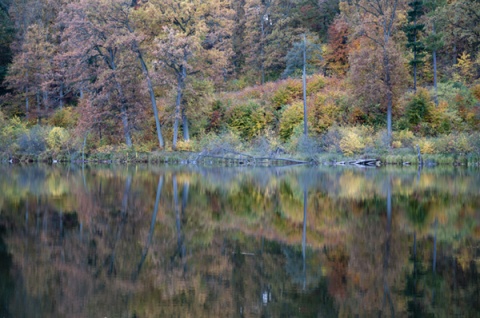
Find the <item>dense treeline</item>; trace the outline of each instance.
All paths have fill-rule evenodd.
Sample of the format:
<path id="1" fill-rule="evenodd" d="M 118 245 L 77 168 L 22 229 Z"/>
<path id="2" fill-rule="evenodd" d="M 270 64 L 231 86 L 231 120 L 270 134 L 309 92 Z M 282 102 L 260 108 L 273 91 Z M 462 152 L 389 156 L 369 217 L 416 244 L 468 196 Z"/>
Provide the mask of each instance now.
<path id="1" fill-rule="evenodd" d="M 263 141 L 272 149 L 281 145 L 292 151 L 307 149 L 338 151 L 346 155 L 373 150 L 410 147 L 418 143 L 424 152 L 480 152 L 477 133 L 480 123 L 480 54 L 480 3 L 472 0 L 350 0 L 346 1 L 330 0 L 207 0 L 151 0 L 147 1 L 105 0 L 0 0 L 0 95 L 0 151 L 8 156 L 24 153 L 76 153 L 85 148 L 89 151 L 108 151 L 116 147 L 148 151 L 156 149 L 199 149 L 215 141 Z M 308 80 L 307 99 L 310 140 L 302 137 L 301 82 L 294 78 L 301 75 L 303 46 L 306 50 Z"/>

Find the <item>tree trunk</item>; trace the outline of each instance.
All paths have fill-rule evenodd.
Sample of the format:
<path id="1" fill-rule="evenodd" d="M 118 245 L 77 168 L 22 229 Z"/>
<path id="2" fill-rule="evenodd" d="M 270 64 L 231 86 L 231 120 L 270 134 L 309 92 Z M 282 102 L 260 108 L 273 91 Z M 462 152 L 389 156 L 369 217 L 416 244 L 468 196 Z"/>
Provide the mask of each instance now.
<path id="1" fill-rule="evenodd" d="M 384 48 L 383 65 L 385 73 L 385 84 L 387 88 L 387 125 L 387 136 L 389 148 L 391 146 L 392 136 L 392 116 L 393 98 L 392 85 L 390 75 L 390 69 L 388 53 L 387 48 L 387 43 Z"/>
<path id="2" fill-rule="evenodd" d="M 306 137 L 308 136 L 307 115 L 307 105 L 306 84 L 306 62 L 307 64 L 306 57 L 306 37 L 304 33 L 303 35 L 303 40 L 304 44 L 303 49 L 303 74 L 302 78 L 303 84 L 303 94 L 304 114 L 304 136 Z"/>
<path id="3" fill-rule="evenodd" d="M 185 109 L 182 109 L 182 113 L 183 129 L 184 140 L 187 141 L 191 140 L 190 139 L 189 134 L 188 121 L 187 117 L 185 113 Z"/>
<path id="4" fill-rule="evenodd" d="M 413 67 L 414 83 L 413 87 L 415 94 L 417 90 L 417 63 L 416 65 L 417 50 L 416 46 L 414 46 L 413 51 L 414 57 L 413 62 L 414 60 Z M 414 22 L 415 32 L 417 32 L 416 29 L 417 21 L 416 23 L 416 18 L 415 16 Z M 417 39 L 417 37 L 415 33 L 414 38 L 414 42 L 416 45 Z"/>
<path id="5" fill-rule="evenodd" d="M 124 134 L 127 147 L 130 148 L 132 147 L 132 143 L 128 121 L 127 106 L 127 100 L 123 92 L 122 88 L 120 84 L 116 78 L 116 66 L 113 57 L 110 60 L 110 66 L 113 72 L 113 79 L 115 82 L 116 87 L 120 98 L 121 108 L 121 116 L 123 127 Z"/>
<path id="6" fill-rule="evenodd" d="M 25 90 L 25 101 L 26 113 L 30 112 L 29 111 L 29 102 L 28 91 L 28 87 L 26 87 Z"/>
<path id="7" fill-rule="evenodd" d="M 172 146 L 173 150 L 176 150 L 177 148 L 178 132 L 179 120 L 181 116 L 181 105 L 184 86 L 184 82 L 186 75 L 186 71 L 185 67 L 181 66 L 181 73 L 177 74 L 177 95 L 175 109 L 174 129 Z"/>
<path id="8" fill-rule="evenodd" d="M 43 103 L 45 110 L 47 110 L 49 105 L 48 98 L 48 93 L 47 91 L 43 91 L 42 93 L 42 97 Z"/>
<path id="9" fill-rule="evenodd" d="M 60 86 L 59 91 L 59 107 L 60 109 L 63 108 L 64 104 L 64 86 L 63 82 Z"/>
<path id="10" fill-rule="evenodd" d="M 261 84 L 263 85 L 265 82 L 265 78 L 264 59 L 264 38 L 265 34 L 264 27 L 264 15 L 262 12 L 261 21 L 261 36 L 260 43 L 261 53 L 260 51 L 261 59 Z"/>
<path id="11" fill-rule="evenodd" d="M 432 53 L 433 62 L 434 82 L 434 97 L 435 105 L 438 106 L 438 94 L 437 75 L 437 65 L 436 48 L 435 48 Z M 435 23 L 433 23 L 433 27 L 432 32 L 434 36 L 436 34 Z"/>
<path id="12" fill-rule="evenodd" d="M 157 136 L 160 148 L 164 148 L 164 141 L 161 130 L 161 126 L 159 121 L 158 110 L 154 93 L 153 87 L 146 64 L 143 58 L 143 56 L 135 40 L 133 43 L 134 50 L 137 52 L 137 57 L 141 65 L 143 74 L 144 74 L 146 80 L 150 98 L 151 103 L 154 114 L 155 121 L 156 125 Z"/>
<path id="13" fill-rule="evenodd" d="M 38 89 L 36 92 L 36 104 L 37 112 L 38 114 L 36 115 L 40 116 L 40 92 Z"/>
<path id="14" fill-rule="evenodd" d="M 124 135 L 127 147 L 132 147 L 132 143 L 128 121 L 127 107 L 126 103 L 126 99 L 123 93 L 123 91 L 120 84 L 116 80 L 116 78 L 113 78 L 116 82 L 117 89 L 120 96 L 121 108 L 121 116 L 123 127 Z"/>

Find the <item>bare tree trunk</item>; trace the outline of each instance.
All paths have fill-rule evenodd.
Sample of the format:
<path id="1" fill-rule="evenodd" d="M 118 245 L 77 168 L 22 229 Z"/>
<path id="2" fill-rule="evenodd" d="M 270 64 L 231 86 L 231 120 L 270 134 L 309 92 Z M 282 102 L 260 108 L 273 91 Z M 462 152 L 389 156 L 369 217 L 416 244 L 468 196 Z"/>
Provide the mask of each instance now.
<path id="1" fill-rule="evenodd" d="M 433 60 L 434 84 L 434 97 L 435 105 L 438 106 L 438 94 L 437 75 L 437 59 L 436 55 L 437 51 L 436 48 L 435 48 L 432 53 Z M 433 23 L 433 29 L 432 31 L 434 35 L 436 34 L 435 23 Z"/>
<path id="2" fill-rule="evenodd" d="M 127 146 L 128 148 L 132 147 L 132 143 L 129 126 L 127 110 L 126 99 L 123 93 L 121 86 L 117 81 L 116 83 L 117 89 L 119 93 L 120 97 L 121 107 L 121 116 L 123 127 L 124 134 Z"/>
<path id="3" fill-rule="evenodd" d="M 387 130 L 388 146 L 390 147 L 391 146 L 392 136 L 392 116 L 393 98 L 392 85 L 390 75 L 390 70 L 389 59 L 386 45 L 384 48 L 383 66 L 385 71 L 385 84 L 387 88 Z"/>
<path id="4" fill-rule="evenodd" d="M 144 60 L 142 52 L 136 40 L 134 38 L 132 45 L 134 51 L 137 55 L 137 57 L 141 65 L 142 71 L 144 75 L 146 80 L 153 112 L 154 112 L 154 117 L 156 125 L 157 136 L 160 148 L 164 148 L 164 141 L 163 136 L 161 130 L 161 126 L 159 121 L 158 110 L 152 83 L 147 66 Z M 129 32 L 133 34 L 134 32 L 132 28 L 127 21 L 126 26 Z"/>
<path id="5" fill-rule="evenodd" d="M 28 91 L 28 87 L 26 87 L 25 90 L 25 101 L 26 113 L 30 112 L 29 111 L 29 102 Z"/>
<path id="6" fill-rule="evenodd" d="M 43 91 L 42 93 L 42 97 L 43 103 L 45 110 L 47 110 L 49 106 L 48 96 L 48 92 L 47 91 Z"/>
<path id="7" fill-rule="evenodd" d="M 265 35 L 264 26 L 264 13 L 262 13 L 261 20 L 261 37 L 260 41 L 261 41 L 260 45 L 261 51 L 261 84 L 263 85 L 265 82 L 265 78 L 264 59 L 264 39 Z"/>
<path id="8" fill-rule="evenodd" d="M 127 100 L 123 92 L 123 90 L 121 86 L 116 77 L 116 66 L 113 58 L 111 58 L 110 61 L 110 66 L 114 73 L 113 75 L 113 79 L 115 82 L 116 87 L 120 98 L 121 108 L 121 116 L 126 144 L 128 148 L 132 147 L 132 143 L 129 126 L 128 120 L 127 107 Z"/>
<path id="9" fill-rule="evenodd" d="M 187 117 L 185 113 L 185 109 L 182 109 L 182 113 L 183 129 L 184 140 L 187 141 L 191 140 L 190 139 L 189 134 L 188 121 Z"/>
<path id="10" fill-rule="evenodd" d="M 306 137 L 308 136 L 307 115 L 307 105 L 306 84 L 306 62 L 307 64 L 306 57 L 306 37 L 304 33 L 303 35 L 303 63 L 303 74 L 302 78 L 303 84 L 303 91 L 304 121 L 304 136 Z"/>
<path id="11" fill-rule="evenodd" d="M 172 146 L 173 150 L 177 150 L 178 130 L 179 121 L 180 113 L 180 107 L 182 94 L 181 83 L 180 77 L 177 82 L 177 95 L 175 109 L 174 122 L 174 126 Z"/>
<path id="12" fill-rule="evenodd" d="M 177 74 L 177 95 L 175 109 L 174 129 L 172 146 L 173 150 L 176 150 L 177 148 L 178 132 L 179 120 L 181 116 L 181 105 L 184 86 L 184 83 L 186 75 L 186 68 L 182 66 L 181 67 L 181 73 Z"/>
<path id="13" fill-rule="evenodd" d="M 63 82 L 60 86 L 59 93 L 59 107 L 60 109 L 63 108 L 64 104 L 64 86 Z"/>
<path id="14" fill-rule="evenodd" d="M 154 93 L 153 87 L 149 73 L 145 62 L 143 56 L 135 40 L 133 45 L 136 52 L 142 68 L 143 73 L 147 82 L 147 86 L 149 93 L 151 103 L 154 114 L 154 117 L 156 125 L 157 137 L 159 144 L 160 148 L 164 148 L 164 141 L 161 130 L 161 126 L 159 121 L 158 110 Z"/>
<path id="15" fill-rule="evenodd" d="M 40 114 L 40 92 L 38 89 L 36 92 L 36 106 L 38 114 L 39 117 Z"/>

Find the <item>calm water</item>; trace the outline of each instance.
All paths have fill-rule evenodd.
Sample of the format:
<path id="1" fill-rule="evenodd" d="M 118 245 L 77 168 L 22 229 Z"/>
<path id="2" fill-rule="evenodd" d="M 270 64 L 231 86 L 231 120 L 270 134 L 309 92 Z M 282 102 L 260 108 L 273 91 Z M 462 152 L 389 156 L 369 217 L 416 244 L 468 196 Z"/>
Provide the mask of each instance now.
<path id="1" fill-rule="evenodd" d="M 480 170 L 438 168 L 418 171 L 414 168 L 355 169 L 330 167 L 258 169 L 126 166 L 108 167 L 0 165 L 0 317 L 373 317 L 479 317 L 480 308 Z"/>

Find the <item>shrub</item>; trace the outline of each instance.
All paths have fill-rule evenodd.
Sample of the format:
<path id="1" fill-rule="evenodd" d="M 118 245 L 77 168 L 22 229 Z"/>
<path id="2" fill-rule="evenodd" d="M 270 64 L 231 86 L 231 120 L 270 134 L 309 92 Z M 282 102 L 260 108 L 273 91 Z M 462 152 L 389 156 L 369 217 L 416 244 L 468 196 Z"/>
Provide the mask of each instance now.
<path id="1" fill-rule="evenodd" d="M 326 83 L 325 79 L 323 76 L 319 75 L 314 75 L 307 81 L 307 85 L 306 92 L 307 90 L 307 95 L 310 95 L 318 92 L 325 87 Z"/>
<path id="2" fill-rule="evenodd" d="M 67 143 L 70 137 L 69 133 L 68 132 L 65 128 L 59 127 L 54 127 L 49 133 L 47 138 L 47 142 L 50 149 L 55 151 L 59 151 L 66 146 Z"/>
<path id="3" fill-rule="evenodd" d="M 478 100 L 476 101 L 480 101 L 480 84 L 478 84 L 474 85 L 471 89 L 471 92 L 473 96 Z"/>
<path id="4" fill-rule="evenodd" d="M 397 132 L 393 132 L 392 136 L 393 138 L 392 146 L 395 148 L 408 147 L 412 147 L 414 138 L 415 138 L 414 133 L 407 129 L 406 130 L 402 130 Z"/>
<path id="5" fill-rule="evenodd" d="M 272 102 L 275 108 L 280 108 L 291 103 L 295 100 L 302 97 L 303 92 L 302 89 L 302 82 L 298 80 L 291 79 L 286 81 L 286 84 L 280 87 L 275 93 L 272 98 Z"/>
<path id="6" fill-rule="evenodd" d="M 434 107 L 429 94 L 427 90 L 423 89 L 419 89 L 418 91 L 407 104 L 406 115 L 408 119 L 408 123 L 413 127 L 423 122 L 426 122 L 430 120 L 430 113 L 432 108 Z"/>
<path id="7" fill-rule="evenodd" d="M 365 148 L 365 144 L 359 135 L 353 131 L 346 131 L 343 135 L 340 141 L 340 148 L 345 155 L 350 156 L 354 154 L 359 152 Z"/>
<path id="8" fill-rule="evenodd" d="M 25 121 L 16 116 L 15 116 L 8 121 L 4 120 L 3 130 L 0 126 L 0 150 L 5 151 L 14 152 L 18 150 L 18 146 L 17 142 L 18 138 L 27 132 L 27 125 Z"/>
<path id="9" fill-rule="evenodd" d="M 42 126 L 36 125 L 26 132 L 21 135 L 18 140 L 19 151 L 26 153 L 31 154 L 37 155 L 43 152 L 46 148 L 46 137 L 50 129 Z"/>
<path id="10" fill-rule="evenodd" d="M 294 104 L 285 109 L 282 115 L 280 120 L 279 135 L 283 141 L 287 141 L 292 135 L 294 128 L 298 125 L 303 122 L 303 102 L 295 102 Z"/>
<path id="11" fill-rule="evenodd" d="M 191 151 L 193 150 L 194 142 L 191 140 L 186 141 L 182 140 L 179 140 L 177 143 L 177 151 Z"/>
<path id="12" fill-rule="evenodd" d="M 334 145 L 331 146 L 336 146 L 347 156 L 360 153 L 368 147 L 372 147 L 374 142 L 373 137 L 374 132 L 373 128 L 365 126 L 356 126 L 358 127 L 353 127 L 337 128 L 340 138 L 333 141 L 338 142 L 338 146 Z"/>
<path id="13" fill-rule="evenodd" d="M 72 128 L 76 126 L 78 119 L 78 115 L 75 111 L 73 107 L 65 107 L 56 111 L 50 119 L 49 124 L 53 126 L 65 128 Z"/>
<path id="14" fill-rule="evenodd" d="M 199 141 L 197 144 L 198 148 L 194 150 L 210 151 L 219 148 L 242 151 L 243 149 L 243 145 L 238 135 L 233 132 L 229 131 L 229 132 L 220 135 L 213 133 L 209 133 L 205 135 L 199 137 Z"/>
<path id="15" fill-rule="evenodd" d="M 343 103 L 343 93 L 336 90 L 328 90 L 319 93 L 318 92 L 312 102 L 309 101 L 309 119 L 312 128 L 315 132 L 320 134 L 325 132 L 332 124 L 341 122 L 341 116 L 344 111 L 341 106 Z"/>
<path id="16" fill-rule="evenodd" d="M 420 148 L 421 153 L 424 154 L 433 154 L 436 152 L 433 140 L 424 138 L 420 138 L 422 139 L 417 140 L 417 143 Z"/>
<path id="17" fill-rule="evenodd" d="M 208 122 L 206 128 L 206 132 L 210 132 L 212 131 L 217 133 L 220 131 L 224 121 L 225 113 L 225 107 L 224 107 L 222 102 L 218 100 L 217 100 L 213 102 L 210 113 L 209 114 Z"/>
<path id="18" fill-rule="evenodd" d="M 231 109 L 228 118 L 228 124 L 234 131 L 238 132 L 241 137 L 247 139 L 251 139 L 256 136 L 257 136 L 266 128 L 268 123 L 273 119 L 273 115 L 266 111 L 265 108 L 260 107 L 256 102 L 250 102 L 246 104 L 240 105 Z"/>
<path id="19" fill-rule="evenodd" d="M 434 144 L 435 151 L 438 153 L 453 153 L 457 154 L 464 153 L 468 153 L 475 149 L 471 145 L 470 139 L 468 135 L 464 133 L 454 133 L 442 136 L 438 138 L 431 140 Z"/>

